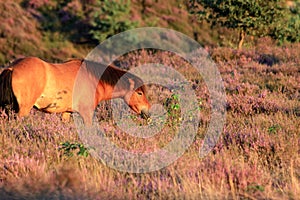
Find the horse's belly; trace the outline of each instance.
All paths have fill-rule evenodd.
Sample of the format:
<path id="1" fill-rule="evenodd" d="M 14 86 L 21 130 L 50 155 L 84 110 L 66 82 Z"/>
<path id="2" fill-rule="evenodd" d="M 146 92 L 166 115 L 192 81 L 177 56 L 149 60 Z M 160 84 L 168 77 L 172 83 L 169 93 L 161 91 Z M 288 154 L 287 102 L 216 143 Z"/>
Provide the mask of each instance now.
<path id="1" fill-rule="evenodd" d="M 67 95 L 62 95 L 53 97 L 46 95 L 42 94 L 37 100 L 34 105 L 36 107 L 40 110 L 41 110 L 52 113 L 57 113 L 61 112 L 72 111 L 72 102 L 71 97 L 70 97 Z"/>

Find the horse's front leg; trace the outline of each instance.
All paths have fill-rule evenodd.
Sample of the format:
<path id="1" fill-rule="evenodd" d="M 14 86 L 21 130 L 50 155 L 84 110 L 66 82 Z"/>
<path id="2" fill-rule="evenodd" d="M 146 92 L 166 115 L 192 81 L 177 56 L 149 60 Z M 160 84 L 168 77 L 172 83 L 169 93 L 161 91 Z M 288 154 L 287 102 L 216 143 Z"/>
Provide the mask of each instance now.
<path id="1" fill-rule="evenodd" d="M 65 123 L 67 123 L 71 121 L 71 113 L 69 112 L 63 112 L 62 115 L 62 121 Z"/>

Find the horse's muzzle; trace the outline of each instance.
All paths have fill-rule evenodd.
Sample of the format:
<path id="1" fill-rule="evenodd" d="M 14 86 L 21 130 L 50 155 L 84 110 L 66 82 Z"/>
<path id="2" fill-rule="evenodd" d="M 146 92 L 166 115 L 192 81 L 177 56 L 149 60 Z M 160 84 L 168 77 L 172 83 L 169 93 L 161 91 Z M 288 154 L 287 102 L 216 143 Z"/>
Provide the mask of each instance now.
<path id="1" fill-rule="evenodd" d="M 148 120 L 150 118 L 150 114 L 149 111 L 143 109 L 142 111 L 141 109 L 141 114 L 140 114 L 142 118 Z"/>

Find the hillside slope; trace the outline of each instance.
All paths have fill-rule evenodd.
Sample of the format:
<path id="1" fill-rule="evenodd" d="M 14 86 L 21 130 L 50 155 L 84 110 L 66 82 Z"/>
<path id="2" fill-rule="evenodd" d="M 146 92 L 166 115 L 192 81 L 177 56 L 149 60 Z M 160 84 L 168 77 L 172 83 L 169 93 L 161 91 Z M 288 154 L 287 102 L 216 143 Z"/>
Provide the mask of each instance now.
<path id="1" fill-rule="evenodd" d="M 41 22 L 46 19 L 39 10 L 33 6 L 27 6 L 32 1 L 6 1 L 0 0 L 0 30 L 0 65 L 5 65 L 15 59 L 20 57 L 29 56 L 36 56 L 52 62 L 61 61 L 74 57 L 84 57 L 88 51 L 96 46 L 97 42 L 91 42 L 87 44 L 82 44 L 71 39 L 70 34 L 76 32 L 76 34 L 88 33 L 89 29 L 77 30 L 83 27 L 75 25 L 69 33 L 62 30 L 45 30 Z M 177 1 L 173 0 L 169 1 L 158 0 L 154 1 L 147 1 L 132 0 L 130 7 L 130 14 L 129 19 L 137 22 L 137 27 L 154 26 L 169 28 L 179 31 L 193 38 L 197 38 L 205 44 L 212 44 L 209 28 L 207 25 L 201 26 L 190 16 L 187 10 L 187 6 L 183 0 Z M 83 6 L 81 1 L 74 0 L 69 3 L 72 6 L 76 5 Z M 52 24 L 56 19 L 47 19 L 46 23 Z M 59 13 L 51 13 L 52 16 L 59 15 Z M 85 37 L 85 35 L 77 36 L 79 37 Z M 46 1 L 49 2 L 57 2 L 55 1 Z M 60 9 L 65 12 L 64 8 Z"/>
<path id="2" fill-rule="evenodd" d="M 37 18 L 31 13 L 27 10 L 21 7 L 21 3 L 13 1 L 6 1 L 0 0 L 0 47 L 0 65 L 4 65 L 13 60 L 20 57 L 29 56 L 35 56 L 40 57 L 46 60 L 53 61 L 63 60 L 67 59 L 71 57 L 82 57 L 85 55 L 75 48 L 73 44 L 64 38 L 64 36 L 58 33 L 48 33 L 41 30 L 39 22 Z"/>

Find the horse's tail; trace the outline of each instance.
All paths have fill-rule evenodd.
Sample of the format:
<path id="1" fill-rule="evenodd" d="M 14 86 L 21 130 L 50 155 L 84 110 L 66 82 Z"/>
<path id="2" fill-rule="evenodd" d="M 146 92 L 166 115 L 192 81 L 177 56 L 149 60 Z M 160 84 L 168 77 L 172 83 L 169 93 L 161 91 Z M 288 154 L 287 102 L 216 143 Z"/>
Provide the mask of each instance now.
<path id="1" fill-rule="evenodd" d="M 0 75 L 0 109 L 11 110 L 11 109 L 15 112 L 17 113 L 19 110 L 19 106 L 16 98 L 13 92 L 12 85 L 12 73 L 13 73 L 12 69 L 9 68 L 4 70 L 3 71 Z"/>

